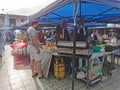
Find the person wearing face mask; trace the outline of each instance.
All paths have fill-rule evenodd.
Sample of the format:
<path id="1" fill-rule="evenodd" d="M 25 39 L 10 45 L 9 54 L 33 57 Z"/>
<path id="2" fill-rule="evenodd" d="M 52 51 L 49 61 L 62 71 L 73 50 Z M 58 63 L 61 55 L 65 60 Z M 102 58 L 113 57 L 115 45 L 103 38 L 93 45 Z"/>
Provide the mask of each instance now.
<path id="1" fill-rule="evenodd" d="M 76 40 L 79 41 L 87 41 L 87 33 L 86 29 L 84 25 L 84 22 L 82 20 L 78 25 L 76 36 Z"/>
<path id="2" fill-rule="evenodd" d="M 33 21 L 31 25 L 27 30 L 28 38 L 29 38 L 28 45 L 28 52 L 30 55 L 30 65 L 32 73 L 32 77 L 35 77 L 37 74 L 37 73 L 34 72 L 34 61 L 38 62 L 37 63 L 38 76 L 38 78 L 41 78 L 42 77 L 41 64 L 43 50 L 39 48 L 39 47 L 38 43 L 39 45 L 38 38 L 38 37 L 36 29 L 39 23 L 40 22 L 34 21 Z"/>

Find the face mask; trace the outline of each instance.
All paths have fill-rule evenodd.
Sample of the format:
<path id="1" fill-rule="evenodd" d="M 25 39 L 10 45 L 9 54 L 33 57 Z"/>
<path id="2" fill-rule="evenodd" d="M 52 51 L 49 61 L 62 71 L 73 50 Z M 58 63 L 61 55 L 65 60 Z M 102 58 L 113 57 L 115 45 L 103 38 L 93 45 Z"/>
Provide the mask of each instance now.
<path id="1" fill-rule="evenodd" d="M 83 26 L 81 25 L 79 25 L 79 28 L 83 28 Z"/>

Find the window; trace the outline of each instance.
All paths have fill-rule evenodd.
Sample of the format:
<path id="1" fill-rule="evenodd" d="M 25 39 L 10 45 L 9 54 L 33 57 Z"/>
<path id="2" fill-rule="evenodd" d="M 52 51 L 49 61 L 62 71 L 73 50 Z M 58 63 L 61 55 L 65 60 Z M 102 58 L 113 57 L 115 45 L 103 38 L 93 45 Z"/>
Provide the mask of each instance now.
<path id="1" fill-rule="evenodd" d="M 15 26 L 16 24 L 16 19 L 10 19 L 9 22 L 10 25 L 14 24 Z"/>

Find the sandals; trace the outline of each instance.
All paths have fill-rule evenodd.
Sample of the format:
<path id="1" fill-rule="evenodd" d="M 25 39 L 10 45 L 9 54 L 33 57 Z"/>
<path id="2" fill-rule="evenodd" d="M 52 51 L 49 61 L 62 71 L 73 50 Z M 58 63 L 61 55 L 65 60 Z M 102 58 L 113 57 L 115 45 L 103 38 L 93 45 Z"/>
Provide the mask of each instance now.
<path id="1" fill-rule="evenodd" d="M 38 73 L 35 73 L 35 74 L 31 76 L 34 77 L 38 75 Z"/>
<path id="2" fill-rule="evenodd" d="M 43 78 L 43 74 L 39 75 L 41 76 L 38 75 L 39 80 L 40 79 Z"/>
<path id="3" fill-rule="evenodd" d="M 36 77 L 38 75 L 39 80 L 40 79 L 43 78 L 43 74 L 42 73 L 39 77 L 38 73 L 34 73 L 36 74 L 32 75 L 32 77 Z"/>

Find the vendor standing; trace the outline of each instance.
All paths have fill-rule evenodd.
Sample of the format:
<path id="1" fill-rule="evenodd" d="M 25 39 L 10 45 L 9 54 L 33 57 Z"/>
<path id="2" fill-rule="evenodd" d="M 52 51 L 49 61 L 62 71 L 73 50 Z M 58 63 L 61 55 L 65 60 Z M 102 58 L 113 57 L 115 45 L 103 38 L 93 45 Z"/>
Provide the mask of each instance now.
<path id="1" fill-rule="evenodd" d="M 56 36 L 55 34 L 56 40 L 57 41 L 61 40 L 60 39 L 60 34 L 62 33 L 62 29 L 60 25 L 57 25 L 56 30 L 55 28 Z"/>
<path id="2" fill-rule="evenodd" d="M 84 25 L 84 21 L 83 20 L 79 22 L 78 25 L 76 35 L 76 41 L 83 41 L 88 42 L 88 38 L 87 31 L 86 27 Z M 80 57 L 79 59 L 79 63 L 83 62 L 82 63 L 82 66 L 85 66 L 86 61 L 81 59 Z M 78 64 L 78 61 L 75 62 Z M 80 63 L 79 65 L 81 66 Z"/>
<path id="3" fill-rule="evenodd" d="M 76 39 L 78 41 L 84 41 L 88 42 L 87 30 L 86 29 L 84 25 L 84 21 L 80 21 L 82 22 L 79 22 L 77 30 Z"/>
<path id="4" fill-rule="evenodd" d="M 38 62 L 37 63 L 38 76 L 38 78 L 41 78 L 42 77 L 41 64 L 42 57 L 41 52 L 42 54 L 42 49 L 40 49 L 38 43 L 39 43 L 36 29 L 39 23 L 40 22 L 34 21 L 33 21 L 31 25 L 28 29 L 27 32 L 29 37 L 28 46 L 28 51 L 30 54 L 30 65 L 32 73 L 32 77 L 35 77 L 37 74 L 36 72 L 35 74 L 34 67 L 34 61 Z"/>

